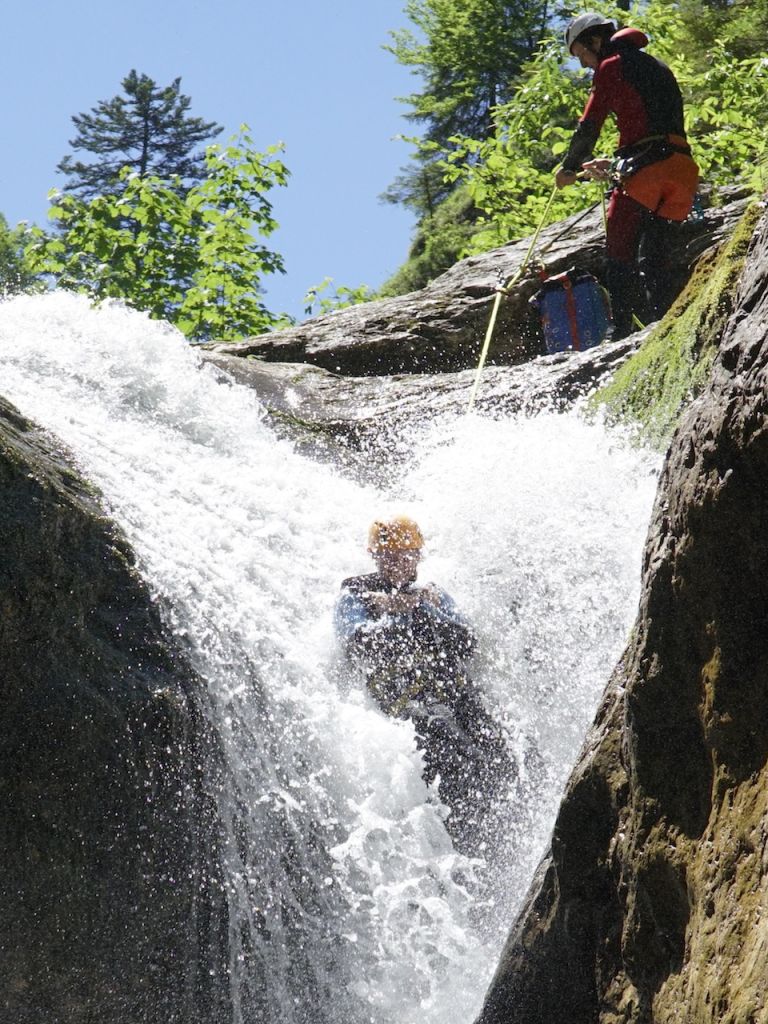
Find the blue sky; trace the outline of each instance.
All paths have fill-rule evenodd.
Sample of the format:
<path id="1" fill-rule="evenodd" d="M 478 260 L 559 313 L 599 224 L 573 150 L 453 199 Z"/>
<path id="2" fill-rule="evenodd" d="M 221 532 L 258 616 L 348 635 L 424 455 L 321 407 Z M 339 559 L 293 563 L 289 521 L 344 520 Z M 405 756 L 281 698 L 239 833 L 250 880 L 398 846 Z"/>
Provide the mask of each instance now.
<path id="1" fill-rule="evenodd" d="M 11 224 L 23 219 L 46 224 L 48 190 L 64 182 L 55 169 L 75 132 L 70 118 L 121 92 L 121 81 L 133 67 L 164 86 L 180 75 L 183 92 L 192 98 L 191 113 L 224 125 L 224 139 L 246 122 L 258 149 L 282 141 L 286 147 L 284 159 L 292 173 L 288 186 L 272 193 L 279 227 L 270 244 L 285 257 L 287 274 L 266 281 L 268 307 L 302 317 L 305 290 L 330 275 L 336 286 L 380 285 L 405 260 L 413 226 L 412 217 L 401 209 L 380 203 L 378 198 L 408 159 L 410 147 L 393 137 L 414 132 L 402 115 L 408 107 L 395 99 L 416 90 L 419 81 L 382 49 L 390 30 L 407 26 L 403 0 L 334 0 L 324 3 L 281 0 L 71 0 L 67 4 L 39 1 L 9 4 L 4 14 L 4 51 L 0 75 L 5 104 L 5 158 L 0 170 L 0 210 Z"/>

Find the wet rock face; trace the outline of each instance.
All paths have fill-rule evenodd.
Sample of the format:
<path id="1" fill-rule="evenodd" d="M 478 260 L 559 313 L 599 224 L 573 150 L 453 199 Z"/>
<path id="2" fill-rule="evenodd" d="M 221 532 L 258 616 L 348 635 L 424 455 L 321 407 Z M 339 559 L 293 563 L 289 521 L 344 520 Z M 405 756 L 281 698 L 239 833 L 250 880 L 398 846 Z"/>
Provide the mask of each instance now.
<path id="1" fill-rule="evenodd" d="M 642 602 L 634 635 L 608 689 L 594 727 L 566 791 L 549 852 L 511 934 L 479 1020 L 484 1024 L 552 1022 L 621 1024 L 764 1021 L 767 1003 L 765 906 L 768 893 L 768 627 L 768 216 L 758 223 L 735 310 L 722 341 L 710 388 L 691 406 L 669 449 L 644 557 Z"/>
<path id="2" fill-rule="evenodd" d="M 204 727 L 191 669 L 165 636 L 155 607 L 131 565 L 132 554 L 63 456 L 44 435 L 0 399 L 0 681 L 3 723 L 0 741 L 0 788 L 3 822 L 0 832 L 0 1019 L 17 1024 L 86 1024 L 214 1023 L 231 1019 L 221 959 L 226 925 L 217 868 L 214 817 L 200 772 L 203 761 L 216 753 Z"/>
<path id="3" fill-rule="evenodd" d="M 374 377 L 341 376 L 311 365 L 269 362 L 217 352 L 203 353 L 203 359 L 221 369 L 228 379 L 252 388 L 264 406 L 277 433 L 289 438 L 301 452 L 320 461 L 329 461 L 359 479 L 383 485 L 395 479 L 412 450 L 415 437 L 436 422 L 465 417 L 476 376 L 475 369 L 439 374 L 408 374 Z M 597 387 L 637 350 L 648 331 L 643 331 L 617 342 L 607 342 L 582 352 L 564 352 L 543 356 L 518 366 L 488 366 L 481 375 L 475 393 L 474 410 L 482 415 L 505 416 L 547 409 L 562 410 Z"/>

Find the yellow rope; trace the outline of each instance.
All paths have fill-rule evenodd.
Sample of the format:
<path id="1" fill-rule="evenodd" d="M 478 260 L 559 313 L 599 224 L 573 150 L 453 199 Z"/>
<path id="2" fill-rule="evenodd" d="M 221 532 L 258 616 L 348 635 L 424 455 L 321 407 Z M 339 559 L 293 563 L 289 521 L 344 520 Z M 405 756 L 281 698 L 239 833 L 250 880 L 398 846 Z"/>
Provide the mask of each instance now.
<path id="1" fill-rule="evenodd" d="M 538 226 L 533 236 L 527 252 L 523 261 L 516 273 L 511 276 L 497 291 L 494 302 L 469 399 L 467 412 L 471 412 L 474 405 L 475 398 L 483 368 L 485 363 L 493 334 L 502 297 L 505 291 L 512 287 L 522 276 L 532 255 L 540 233 L 543 228 L 558 187 L 554 186 Z"/>

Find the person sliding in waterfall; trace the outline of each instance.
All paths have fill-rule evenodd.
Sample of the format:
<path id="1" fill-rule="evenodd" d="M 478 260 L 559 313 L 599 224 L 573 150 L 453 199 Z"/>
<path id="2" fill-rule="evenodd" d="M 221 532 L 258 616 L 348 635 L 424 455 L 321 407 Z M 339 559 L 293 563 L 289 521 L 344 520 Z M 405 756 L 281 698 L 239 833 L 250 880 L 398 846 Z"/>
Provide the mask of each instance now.
<path id="1" fill-rule="evenodd" d="M 494 813 L 505 789 L 517 773 L 503 734 L 486 709 L 480 695 L 468 676 L 466 665 L 476 646 L 476 637 L 447 594 L 431 583 L 420 587 L 416 582 L 423 546 L 422 531 L 412 519 L 402 516 L 386 521 L 376 521 L 370 526 L 368 547 L 378 571 L 344 580 L 335 610 L 335 629 L 348 659 L 362 670 L 368 690 L 385 714 L 412 721 L 424 760 L 424 778 L 429 784 L 437 780 L 439 797 L 450 809 L 447 826 L 461 852 L 477 853 L 492 839 Z"/>
<path id="2" fill-rule="evenodd" d="M 574 184 L 580 171 L 597 180 L 613 181 L 607 215 L 607 283 L 612 302 L 614 326 L 612 337 L 616 340 L 632 332 L 634 315 L 643 320 L 657 319 L 665 313 L 674 297 L 674 283 L 667 260 L 673 224 L 684 221 L 690 213 L 698 186 L 698 169 L 685 138 L 682 94 L 673 73 L 665 64 L 642 51 L 649 41 L 641 31 L 627 27 L 617 32 L 614 22 L 591 11 L 572 19 L 565 33 L 567 49 L 583 66 L 594 71 L 591 93 L 562 165 L 555 173 L 555 184 L 560 188 Z M 607 115 L 616 116 L 620 142 L 614 160 L 590 158 Z"/>

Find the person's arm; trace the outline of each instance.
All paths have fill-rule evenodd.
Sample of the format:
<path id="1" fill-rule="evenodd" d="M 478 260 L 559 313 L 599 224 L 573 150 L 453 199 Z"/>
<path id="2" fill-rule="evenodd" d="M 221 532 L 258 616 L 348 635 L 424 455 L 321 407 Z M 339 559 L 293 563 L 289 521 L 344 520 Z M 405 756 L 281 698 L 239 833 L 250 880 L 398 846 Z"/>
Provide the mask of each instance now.
<path id="1" fill-rule="evenodd" d="M 347 589 L 343 589 L 336 603 L 334 611 L 334 626 L 337 637 L 348 653 L 362 640 L 366 627 L 370 621 L 366 607 L 363 602 L 358 596 Z"/>
<path id="2" fill-rule="evenodd" d="M 601 130 L 593 120 L 581 120 L 571 139 L 567 153 L 556 176 L 556 182 L 563 187 L 559 182 L 569 183 L 575 180 L 584 163 L 590 159 Z"/>
<path id="3" fill-rule="evenodd" d="M 395 657 L 400 639 L 398 627 L 398 616 L 387 606 L 373 600 L 376 595 L 368 595 L 365 602 L 354 592 L 344 587 L 337 601 L 334 613 L 335 632 L 347 656 L 353 659 L 361 659 L 367 664 L 385 662 Z M 418 599 L 413 596 L 412 603 Z M 389 595 L 380 595 L 383 599 Z"/>
<path id="4" fill-rule="evenodd" d="M 618 65 L 612 61 L 600 65 L 594 73 L 592 90 L 579 123 L 571 139 L 567 153 L 555 176 L 556 185 L 561 188 L 576 181 L 577 175 L 584 163 L 590 159 L 606 118 L 611 111 L 611 95 L 617 84 L 615 81 Z"/>

